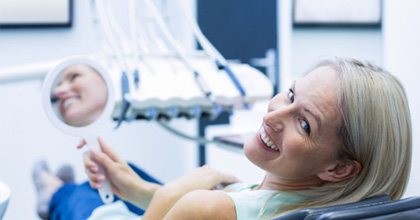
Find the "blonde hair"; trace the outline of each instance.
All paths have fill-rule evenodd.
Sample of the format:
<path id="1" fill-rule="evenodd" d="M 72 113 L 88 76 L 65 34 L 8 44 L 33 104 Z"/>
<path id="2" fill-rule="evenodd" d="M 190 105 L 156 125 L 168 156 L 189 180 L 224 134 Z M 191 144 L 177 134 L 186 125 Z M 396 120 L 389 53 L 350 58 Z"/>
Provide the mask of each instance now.
<path id="1" fill-rule="evenodd" d="M 328 183 L 321 186 L 296 192 L 310 198 L 304 203 L 291 208 L 294 209 L 325 206 L 358 201 L 373 196 L 387 194 L 393 199 L 399 199 L 403 195 L 409 178 L 412 149 L 412 132 L 410 114 L 408 103 L 404 89 L 400 82 L 391 74 L 372 64 L 354 59 L 338 58 L 334 60 L 329 60 L 319 63 L 314 69 L 324 66 L 332 67 L 337 73 L 339 80 L 339 90 L 338 94 L 340 109 L 342 117 L 342 126 L 338 132 L 342 142 L 340 153 L 347 159 L 359 161 L 363 168 L 359 174 L 347 180 L 336 183 Z"/>

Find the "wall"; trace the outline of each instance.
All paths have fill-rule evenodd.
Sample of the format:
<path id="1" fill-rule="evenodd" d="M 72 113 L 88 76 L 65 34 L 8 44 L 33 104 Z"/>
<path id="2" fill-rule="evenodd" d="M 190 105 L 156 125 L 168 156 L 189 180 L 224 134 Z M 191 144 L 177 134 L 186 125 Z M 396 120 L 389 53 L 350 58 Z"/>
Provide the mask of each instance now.
<path id="1" fill-rule="evenodd" d="M 300 76 L 307 71 L 308 68 L 315 64 L 319 60 L 336 56 L 357 57 L 368 60 L 381 66 L 383 62 L 382 39 L 382 31 L 379 29 L 352 28 L 348 29 L 344 28 L 294 28 L 292 34 L 292 73 L 297 76 Z"/>
<path id="2" fill-rule="evenodd" d="M 368 60 L 379 65 L 383 65 L 383 39 L 381 29 L 351 28 L 297 28 L 293 28 L 292 23 L 292 0 L 281 1 L 278 11 L 281 11 L 278 23 L 280 24 L 279 33 L 280 56 L 281 82 L 283 90 L 287 89 L 292 81 L 296 78 L 301 76 L 318 61 L 325 59 L 332 58 L 336 56 L 357 57 Z"/>
<path id="3" fill-rule="evenodd" d="M 55 171 L 62 163 L 69 163 L 75 167 L 78 182 L 86 179 L 82 163 L 82 153 L 74 148 L 80 139 L 62 133 L 56 129 L 48 122 L 41 105 L 41 81 L 30 81 L 21 83 L 7 84 L 0 84 L 0 141 L 0 179 L 11 187 L 12 197 L 4 219 L 37 219 L 35 210 L 36 196 L 31 177 L 31 169 L 36 160 L 43 158 L 50 162 L 51 170 Z M 75 0 L 75 7 L 74 26 L 70 29 L 0 29 L 0 68 L 12 65 L 17 65 L 59 58 L 70 55 L 97 52 L 100 46 L 91 22 L 90 1 Z M 139 165 L 162 181 L 166 182 L 182 174 L 196 165 L 196 155 L 195 144 L 183 140 L 168 133 L 156 124 L 151 122 L 136 121 L 125 125 L 115 131 L 110 129 L 103 133 L 103 137 L 126 159 Z M 195 121 L 175 120 L 173 126 L 184 129 L 188 133 L 194 134 L 196 128 Z M 179 26 L 181 39 L 186 40 L 191 39 Z M 189 1 L 192 6 L 194 1 Z"/>
<path id="4" fill-rule="evenodd" d="M 420 15 L 418 12 L 420 9 L 420 1 L 414 0 L 407 0 L 402 2 L 397 0 L 386 0 L 384 10 L 385 17 L 384 22 L 384 66 L 397 76 L 405 87 L 410 107 L 412 120 L 413 132 L 413 157 L 410 181 L 405 196 L 420 195 L 420 162 L 418 159 L 420 156 L 420 136 L 418 135 L 420 131 L 420 99 L 418 98 L 420 77 L 419 78 L 420 62 Z"/>

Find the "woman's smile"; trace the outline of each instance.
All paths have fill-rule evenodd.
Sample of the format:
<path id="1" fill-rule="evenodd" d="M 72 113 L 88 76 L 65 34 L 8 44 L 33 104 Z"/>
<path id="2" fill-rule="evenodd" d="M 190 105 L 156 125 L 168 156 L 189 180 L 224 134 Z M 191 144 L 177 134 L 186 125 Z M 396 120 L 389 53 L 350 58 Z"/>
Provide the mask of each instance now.
<path id="1" fill-rule="evenodd" d="M 278 147 L 267 134 L 264 128 L 264 126 L 261 126 L 261 127 L 258 134 L 259 134 L 259 138 L 260 138 L 264 146 L 272 150 L 279 152 L 279 148 Z"/>
<path id="2" fill-rule="evenodd" d="M 65 98 L 60 101 L 59 110 L 60 111 L 62 115 L 66 115 L 66 113 L 73 104 L 80 100 L 79 96 L 73 95 L 75 96 L 70 96 Z"/>

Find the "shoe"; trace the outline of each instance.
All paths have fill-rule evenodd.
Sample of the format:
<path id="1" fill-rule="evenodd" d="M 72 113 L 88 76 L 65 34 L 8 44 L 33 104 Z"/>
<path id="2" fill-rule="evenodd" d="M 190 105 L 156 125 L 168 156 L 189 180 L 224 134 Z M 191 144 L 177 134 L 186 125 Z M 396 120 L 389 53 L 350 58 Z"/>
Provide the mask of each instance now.
<path id="1" fill-rule="evenodd" d="M 73 168 L 69 165 L 67 164 L 62 166 L 57 170 L 56 175 L 57 177 L 61 179 L 64 183 L 74 183 L 75 181 L 75 177 Z"/>
<path id="2" fill-rule="evenodd" d="M 32 177 L 35 187 L 38 196 L 37 207 L 36 207 L 38 215 L 41 219 L 49 219 L 49 205 L 50 199 L 49 199 L 44 195 L 47 187 L 44 180 L 43 179 L 43 175 L 44 177 L 45 173 L 50 173 L 49 167 L 48 166 L 45 160 L 40 160 L 35 163 L 32 173 Z"/>
<path id="3" fill-rule="evenodd" d="M 44 160 L 40 160 L 35 163 L 32 173 L 32 176 L 35 188 L 37 192 L 37 207 L 36 205 L 38 215 L 42 219 L 49 219 L 49 206 L 51 199 L 53 195 L 63 184 L 63 180 L 62 180 L 52 173 L 51 173 L 46 161 Z M 70 170 L 67 168 L 60 172 L 67 178 L 71 180 L 71 172 L 64 170 Z M 73 177 L 74 179 L 74 174 Z"/>

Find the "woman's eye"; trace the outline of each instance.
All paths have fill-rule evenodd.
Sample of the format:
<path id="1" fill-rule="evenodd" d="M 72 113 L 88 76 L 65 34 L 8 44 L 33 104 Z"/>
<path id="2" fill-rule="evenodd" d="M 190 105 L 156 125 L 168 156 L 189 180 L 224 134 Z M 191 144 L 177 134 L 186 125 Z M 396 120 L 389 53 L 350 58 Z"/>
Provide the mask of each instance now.
<path id="1" fill-rule="evenodd" d="M 303 120 L 301 120 L 300 123 L 301 128 L 304 130 L 307 135 L 309 135 L 311 133 L 311 129 L 309 123 L 307 121 Z"/>
<path id="2" fill-rule="evenodd" d="M 289 91 L 287 95 L 291 103 L 293 103 L 295 99 L 294 93 L 292 89 L 289 89 Z"/>
<path id="3" fill-rule="evenodd" d="M 72 74 L 70 77 L 70 81 L 72 82 L 77 79 L 80 75 L 81 74 L 74 73 L 76 74 Z"/>

